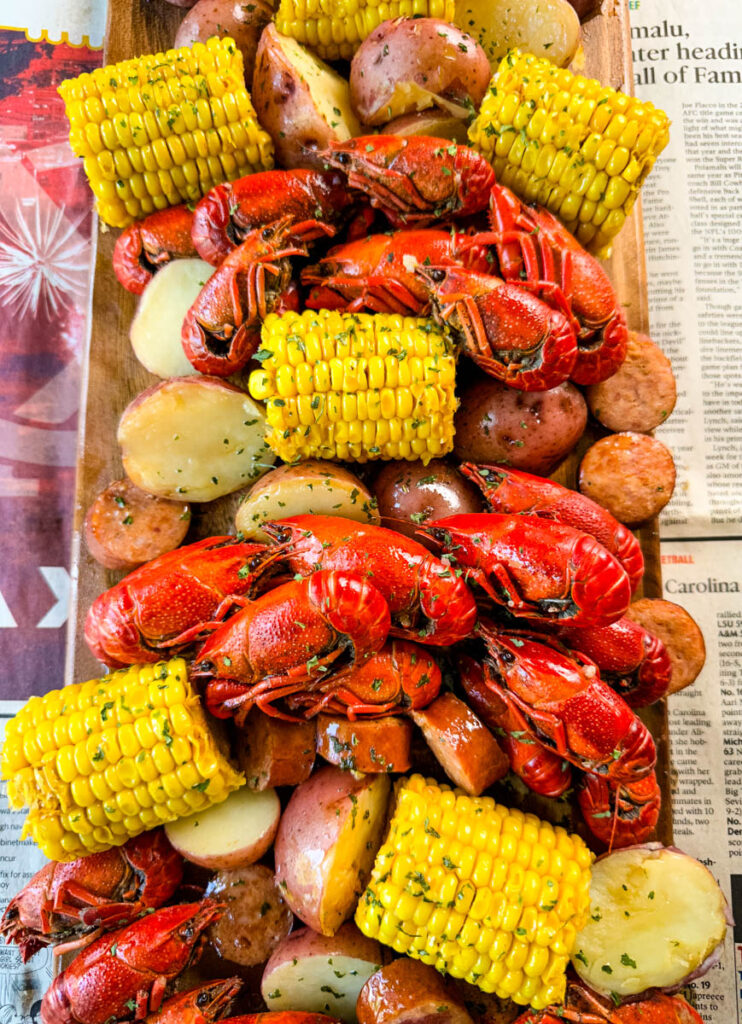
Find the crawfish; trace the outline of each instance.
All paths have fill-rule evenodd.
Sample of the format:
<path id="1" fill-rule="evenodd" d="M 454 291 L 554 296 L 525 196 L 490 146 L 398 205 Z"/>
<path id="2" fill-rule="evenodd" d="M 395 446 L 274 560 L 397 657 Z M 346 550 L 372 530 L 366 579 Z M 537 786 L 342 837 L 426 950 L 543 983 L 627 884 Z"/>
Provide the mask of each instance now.
<path id="1" fill-rule="evenodd" d="M 454 217 L 464 217 L 482 210 L 487 205 L 494 178 L 492 168 L 484 158 L 468 147 L 457 145 L 447 140 L 422 136 L 368 135 L 354 138 L 346 142 L 332 144 L 325 150 L 318 153 L 319 159 L 345 173 L 349 187 L 369 196 L 372 207 L 380 209 L 396 228 L 411 225 L 422 227 Z"/>
<path id="2" fill-rule="evenodd" d="M 345 652 L 350 654 L 354 664 L 360 664 L 381 648 L 389 632 L 390 618 L 388 605 L 379 590 L 357 573 L 325 570 L 316 572 L 308 578 L 282 584 L 249 604 L 209 637 L 199 650 L 195 659 L 194 676 L 206 680 L 206 705 L 217 717 L 230 717 L 238 713 L 241 722 L 253 704 L 275 717 L 294 720 L 273 706 L 275 701 L 300 693 L 324 693 L 338 658 Z"/>
<path id="3" fill-rule="evenodd" d="M 672 675 L 672 663 L 664 643 L 637 623 L 624 617 L 606 627 L 562 627 L 557 633 L 566 646 L 587 656 L 598 666 L 602 677 L 632 708 L 647 706 L 667 695 Z"/>
<path id="4" fill-rule="evenodd" d="M 141 294 L 153 276 L 172 259 L 192 258 L 198 256 L 191 234 L 193 214 L 186 205 L 179 205 L 152 213 L 143 220 L 135 223 L 121 233 L 115 244 L 112 260 L 114 271 L 120 283 L 129 291 L 137 295 Z"/>
<path id="5" fill-rule="evenodd" d="M 228 1019 L 228 1024 L 340 1024 L 338 1019 L 324 1014 L 305 1011 L 274 1011 L 248 1014 Z"/>
<path id="6" fill-rule="evenodd" d="M 608 276 L 598 262 L 548 210 L 536 205 L 526 206 L 506 186 L 494 184 L 490 199 L 490 222 L 495 234 L 477 236 L 476 241 L 481 243 L 488 239 L 495 241 L 501 273 L 506 280 L 521 281 L 561 302 L 565 301 L 576 323 L 577 357 L 571 379 L 581 385 L 597 384 L 615 373 L 626 356 L 628 337 L 626 320 Z"/>
<path id="7" fill-rule="evenodd" d="M 501 466 L 464 462 L 458 469 L 479 487 L 493 512 L 505 514 L 526 514 L 554 520 L 595 537 L 621 564 L 628 575 L 633 593 L 641 581 L 644 570 L 644 560 L 640 544 L 628 528 L 621 524 L 605 509 L 587 497 L 548 479 Z"/>
<path id="8" fill-rule="evenodd" d="M 244 241 L 228 255 L 204 286 L 187 313 L 182 326 L 181 339 L 186 356 L 198 372 L 220 376 L 228 376 L 242 369 L 257 349 L 260 341 L 260 325 L 265 316 L 278 306 L 291 281 L 291 266 L 288 256 L 306 255 L 306 249 L 292 237 L 290 217 L 249 232 Z"/>
<path id="9" fill-rule="evenodd" d="M 516 283 L 504 281 L 494 276 L 459 267 L 417 265 L 414 273 L 430 294 L 434 316 L 456 332 L 467 355 L 488 374 L 510 387 L 526 391 L 549 390 L 566 381 L 572 373 L 577 353 L 575 333 L 568 317 Z"/>
<path id="10" fill-rule="evenodd" d="M 221 905 L 208 899 L 201 902 L 165 907 L 139 919 L 119 930 L 106 934 L 85 949 L 54 980 L 43 998 L 40 1014 L 41 1024 L 103 1024 L 111 1020 L 140 1020 L 159 1008 L 168 984 L 199 955 L 205 938 L 201 933 L 220 916 Z"/>
<path id="11" fill-rule="evenodd" d="M 164 650 L 182 647 L 195 640 L 204 631 L 214 628 L 231 608 L 250 596 L 258 578 L 279 554 L 262 544 L 246 542 L 235 536 L 219 536 L 204 539 L 169 552 L 136 569 L 117 584 L 95 599 L 86 617 L 85 638 L 93 654 L 111 668 L 144 662 L 156 662 L 162 658 Z"/>
<path id="12" fill-rule="evenodd" d="M 471 707 L 493 733 L 509 759 L 511 769 L 530 790 L 546 797 L 557 798 L 563 795 L 572 785 L 572 773 L 570 764 L 551 749 L 540 744 L 531 733 L 520 729 L 520 717 L 513 713 L 508 702 L 500 698 L 489 685 L 487 679 L 488 667 L 479 665 L 473 658 L 465 656 L 459 659 L 460 681 Z"/>
<path id="13" fill-rule="evenodd" d="M 193 215 L 192 238 L 199 257 L 217 267 L 253 231 L 285 217 L 290 219 L 290 237 L 307 242 L 325 235 L 335 235 L 336 226 L 345 218 L 354 200 L 345 184 L 344 176 L 336 172 L 321 172 L 305 169 L 263 171 L 213 187 L 197 204 Z"/>
<path id="14" fill-rule="evenodd" d="M 376 234 L 334 247 L 317 263 L 302 270 L 301 277 L 303 284 L 312 286 L 306 304 L 309 308 L 340 309 L 356 312 L 364 310 L 426 316 L 430 306 L 429 290 L 412 272 L 418 263 L 432 263 L 443 266 L 459 264 L 486 272 L 488 248 L 468 245 L 470 235 L 428 228 L 399 231 L 391 234 Z"/>
<path id="15" fill-rule="evenodd" d="M 535 517 L 492 513 L 471 513 L 436 520 L 419 531 L 439 544 L 453 562 L 464 569 L 465 577 L 479 584 L 496 604 L 503 607 L 513 616 L 539 622 L 555 622 L 585 625 L 605 625 L 621 617 L 628 607 L 631 595 L 628 577 L 618 561 L 593 537 L 567 526 Z"/>
<path id="16" fill-rule="evenodd" d="M 263 525 L 263 529 L 271 538 L 286 546 L 282 559 L 292 572 L 305 575 L 319 568 L 361 573 L 377 587 L 388 603 L 392 618 L 392 635 L 410 639 L 423 639 L 426 644 L 438 646 L 452 644 L 466 638 L 473 630 L 477 612 L 473 595 L 464 581 L 453 573 L 450 567 L 417 542 L 389 529 L 354 522 L 341 517 L 312 515 L 298 515 Z"/>
<path id="17" fill-rule="evenodd" d="M 210 1024 L 223 1018 L 228 1012 L 243 983 L 239 977 L 232 977 L 224 980 L 211 982 L 178 994 L 166 1000 L 156 1012 L 147 1016 L 144 1024 Z"/>
<path id="18" fill-rule="evenodd" d="M 595 666 L 587 659 L 570 655 L 556 644 L 531 637 L 505 633 L 482 621 L 478 627 L 487 647 L 491 669 L 485 676 L 488 687 L 508 705 L 520 732 L 534 739 L 583 771 L 600 775 L 612 782 L 631 783 L 651 772 L 656 762 L 655 745 L 648 729 L 621 698 L 603 683 Z"/>
<path id="19" fill-rule="evenodd" d="M 304 709 L 304 717 L 309 718 L 322 711 L 345 715 L 351 720 L 361 716 L 368 718 L 424 708 L 433 701 L 440 691 L 442 680 L 440 668 L 424 648 L 409 642 L 395 639 L 388 642 L 362 664 L 349 666 L 331 675 L 325 694 L 301 692 L 287 699 L 287 705 L 293 710 Z"/>
<path id="20" fill-rule="evenodd" d="M 0 931 L 9 943 L 17 943 L 23 963 L 47 945 L 54 945 L 57 956 L 92 943 L 104 931 L 127 923 L 146 910 L 160 907 L 171 898 L 181 882 L 183 869 L 182 857 L 172 848 L 162 828 L 130 839 L 126 844 L 67 863 L 50 862 L 43 866 L 10 902 L 0 923 Z"/>
<path id="21" fill-rule="evenodd" d="M 653 769 L 649 774 L 633 782 L 613 783 L 599 776 L 591 774 L 583 776 L 577 797 L 584 820 L 594 836 L 610 849 L 624 847 L 646 842 L 652 836 L 658 820 L 661 807 L 661 794 L 655 772 Z"/>
<path id="22" fill-rule="evenodd" d="M 572 984 L 570 988 L 571 994 L 564 1006 L 553 1006 L 541 1011 L 529 1010 L 517 1018 L 514 1024 L 580 1024 L 704 1024 L 700 1016 L 681 996 L 671 996 L 655 991 L 639 1001 L 629 1003 L 616 1007 L 613 1003 L 608 1004 L 584 988 Z"/>

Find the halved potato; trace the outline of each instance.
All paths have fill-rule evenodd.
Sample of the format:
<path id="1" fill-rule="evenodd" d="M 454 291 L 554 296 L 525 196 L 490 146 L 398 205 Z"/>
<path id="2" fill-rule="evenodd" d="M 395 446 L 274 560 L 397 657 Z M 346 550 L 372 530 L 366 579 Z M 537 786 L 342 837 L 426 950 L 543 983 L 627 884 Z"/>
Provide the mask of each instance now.
<path id="1" fill-rule="evenodd" d="M 248 538 L 263 542 L 270 540 L 261 528 L 263 523 L 300 514 L 314 514 L 339 516 L 365 523 L 380 524 L 376 501 L 362 482 L 346 469 L 333 463 L 316 460 L 309 460 L 293 466 L 281 466 L 269 472 L 254 485 L 244 499 L 236 513 L 235 527 Z"/>
<path id="2" fill-rule="evenodd" d="M 339 74 L 295 40 L 280 34 L 271 23 L 263 31 L 258 48 L 252 84 L 252 100 L 260 123 L 273 139 L 278 164 L 287 168 L 310 167 L 322 168 L 322 163 L 313 152 L 324 148 L 334 141 L 345 141 L 361 133 L 360 125 L 351 107 L 349 85 Z"/>
<path id="3" fill-rule="evenodd" d="M 445 139 L 464 145 L 468 145 L 468 134 L 467 121 L 435 108 L 400 116 L 384 125 L 384 134 L 390 134 L 402 136 L 421 135 Z"/>
<path id="4" fill-rule="evenodd" d="M 151 493 L 176 500 L 204 502 L 213 500 L 249 484 L 275 461 L 265 441 L 266 423 L 262 409 L 243 391 L 217 378 L 197 376 L 174 378 L 157 384 L 138 395 L 125 410 L 120 419 L 117 436 L 126 475 L 140 488 Z"/>
<path id="5" fill-rule="evenodd" d="M 221 803 L 206 810 L 175 821 L 165 826 L 166 833 L 173 847 L 186 859 L 209 870 L 231 870 L 255 863 L 270 849 L 277 830 L 280 817 L 280 802 L 274 789 L 266 789 L 260 792 L 244 787 L 234 791 Z"/>
<path id="6" fill-rule="evenodd" d="M 308 928 L 293 931 L 274 951 L 264 970 L 261 985 L 261 993 L 269 1011 L 296 1010 L 325 1013 L 350 1024 L 354 1024 L 357 999 L 360 991 L 370 976 L 382 966 L 382 950 L 377 942 L 364 936 L 352 922 L 348 921 L 331 937 L 320 935 Z"/>
<path id="7" fill-rule="evenodd" d="M 377 848 L 381 843 L 390 789 L 389 777 L 384 774 L 363 776 L 355 780 L 350 772 L 327 765 L 295 789 L 282 817 L 275 843 L 276 875 L 287 903 L 302 921 L 323 935 L 333 935 L 352 914 L 370 875 Z"/>
<path id="8" fill-rule="evenodd" d="M 186 314 L 215 268 L 200 259 L 170 260 L 150 281 L 141 296 L 130 330 L 130 339 L 135 356 L 150 373 L 162 378 L 192 375 L 197 373 L 185 354 L 181 339 L 181 327 Z"/>
<path id="9" fill-rule="evenodd" d="M 481 45 L 494 69 L 510 48 L 516 48 L 547 59 L 560 66 L 568 64 L 576 52 L 580 39 L 580 26 L 578 17 L 568 0 L 539 0 L 538 4 L 530 0 L 456 0 L 454 22 L 470 33 Z"/>
<path id="10" fill-rule="evenodd" d="M 398 117 L 438 105 L 462 117 L 479 106 L 489 84 L 491 69 L 485 52 L 472 37 L 455 26 L 436 18 L 400 18 L 382 22 L 363 41 L 352 60 L 349 83 L 353 109 L 363 123 L 369 125 L 382 125 Z"/>
<path id="11" fill-rule="evenodd" d="M 601 858 L 592 868 L 589 919 L 577 936 L 572 962 L 578 974 L 592 988 L 603 995 L 634 996 L 650 988 L 675 989 L 708 970 L 725 937 L 729 916 L 726 900 L 718 884 L 708 869 L 698 861 L 676 849 L 652 844 L 622 850 Z"/>

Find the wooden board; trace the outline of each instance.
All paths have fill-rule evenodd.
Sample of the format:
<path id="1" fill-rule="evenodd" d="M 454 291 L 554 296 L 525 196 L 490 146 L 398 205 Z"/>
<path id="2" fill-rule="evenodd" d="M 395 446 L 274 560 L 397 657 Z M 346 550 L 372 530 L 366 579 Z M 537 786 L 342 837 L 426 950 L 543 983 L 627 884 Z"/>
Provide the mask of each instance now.
<path id="1" fill-rule="evenodd" d="M 155 380 L 134 358 L 127 336 L 137 299 L 121 287 L 112 271 L 111 256 L 117 232 L 99 224 L 88 344 L 84 365 L 72 558 L 72 589 L 66 682 L 79 681 L 99 674 L 100 666 L 89 652 L 82 636 L 86 613 L 94 598 L 123 575 L 103 569 L 91 558 L 80 538 L 84 515 L 95 495 L 112 481 L 124 475 L 115 438 L 118 419 L 129 400 Z M 105 52 L 106 63 L 169 48 L 184 11 L 161 0 L 110 0 Z M 604 0 L 601 12 L 583 27 L 583 47 L 572 68 L 626 92 L 633 91 L 627 0 Z M 648 331 L 647 287 L 640 203 L 617 239 L 608 268 L 632 329 Z M 657 835 L 668 843 L 671 837 L 666 707 L 661 703 L 643 714 L 658 743 L 658 773 L 663 790 L 663 811 Z M 188 539 L 231 531 L 239 496 L 229 496 L 196 512 Z M 661 597 L 661 582 L 658 533 L 656 521 L 639 531 L 646 562 L 643 595 Z M 587 435 L 559 472 L 559 479 L 573 487 L 580 457 L 593 438 Z"/>

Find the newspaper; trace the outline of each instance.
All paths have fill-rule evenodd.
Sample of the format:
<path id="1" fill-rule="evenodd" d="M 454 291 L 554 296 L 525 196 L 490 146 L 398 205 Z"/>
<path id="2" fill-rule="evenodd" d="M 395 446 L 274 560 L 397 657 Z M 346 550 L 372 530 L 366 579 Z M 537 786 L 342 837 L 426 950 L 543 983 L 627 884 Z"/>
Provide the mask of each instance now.
<path id="1" fill-rule="evenodd" d="M 707 664 L 695 685 L 668 700 L 676 845 L 703 861 L 720 881 L 739 923 L 729 935 L 721 964 L 690 986 L 689 997 L 708 1024 L 742 1022 L 742 367 L 739 360 L 739 325 L 742 319 L 742 193 L 738 186 L 742 162 L 742 9 L 736 3 L 699 4 L 691 0 L 630 0 L 635 92 L 668 112 L 672 119 L 671 141 L 645 184 L 643 206 L 652 336 L 671 358 L 678 380 L 678 403 L 672 416 L 656 433 L 673 451 L 678 471 L 675 495 L 661 517 L 661 547 L 664 597 L 685 607 L 700 624 L 707 643 Z"/>
<path id="2" fill-rule="evenodd" d="M 698 5 L 697 0 L 630 0 L 636 93 L 666 110 L 673 120 L 672 139 L 643 188 L 652 334 L 671 358 L 678 378 L 679 398 L 674 414 L 657 434 L 672 448 L 678 466 L 677 492 L 662 517 L 662 560 L 665 597 L 686 607 L 699 623 L 706 637 L 708 661 L 697 684 L 669 700 L 675 843 L 704 862 L 720 881 L 741 924 L 729 936 L 721 963 L 687 990 L 707 1024 L 742 1024 L 742 372 L 738 337 L 742 314 L 742 53 L 742 9 L 731 0 Z M 23 966 L 15 946 L 0 947 L 0 1024 L 28 1024 L 38 1018 L 39 1001 L 52 976 L 52 957 L 45 951 Z M 8 811 L 4 790 L 0 794 L 0 908 L 44 862 L 32 844 L 18 842 L 23 815 Z M 26 17 L 34 20 L 29 38 L 61 39 L 61 27 L 73 25 L 70 40 L 99 40 L 106 0 L 66 1 L 53 4 L 54 24 L 43 23 L 40 0 Z M 0 741 L 4 724 L 21 703 L 0 700 Z M 16 625 L 0 593 L 0 629 Z"/>

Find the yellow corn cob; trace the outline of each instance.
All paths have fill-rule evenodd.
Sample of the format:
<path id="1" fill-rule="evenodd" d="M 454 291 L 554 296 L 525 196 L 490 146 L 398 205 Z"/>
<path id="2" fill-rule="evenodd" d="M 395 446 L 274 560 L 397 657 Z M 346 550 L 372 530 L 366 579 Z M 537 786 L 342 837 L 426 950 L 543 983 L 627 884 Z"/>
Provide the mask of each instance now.
<path id="1" fill-rule="evenodd" d="M 275 454 L 287 462 L 314 457 L 364 462 L 375 459 L 429 460 L 450 452 L 453 442 L 453 418 L 457 403 L 454 393 L 455 359 L 451 340 L 432 320 L 388 314 L 353 314 L 322 310 L 269 315 L 262 324 L 262 345 L 256 356 L 263 364 L 249 376 L 249 391 L 253 398 L 266 402 L 266 415 L 270 429 L 267 440 Z"/>
<path id="2" fill-rule="evenodd" d="M 325 60 L 350 59 L 363 40 L 383 21 L 400 17 L 435 17 L 452 23 L 454 19 L 455 0 L 281 0 L 275 19 L 278 32 L 290 36 L 309 47 Z"/>
<path id="3" fill-rule="evenodd" d="M 70 125 L 70 142 L 74 153 L 84 159 L 84 168 L 94 194 L 99 215 L 109 225 L 121 227 L 156 210 L 180 203 L 196 201 L 215 184 L 274 166 L 272 139 L 259 125 L 244 80 L 242 55 L 231 38 L 213 38 L 204 43 L 125 61 L 62 82 L 58 90 L 64 100 Z"/>
<path id="4" fill-rule="evenodd" d="M 472 143 L 492 164 L 497 180 L 526 201 L 540 203 L 558 216 L 586 248 L 601 256 L 609 256 L 612 240 L 622 227 L 657 156 L 668 143 L 670 120 L 660 109 L 529 54 L 511 51 L 501 62 L 468 135 Z"/>
<path id="5" fill-rule="evenodd" d="M 359 902 L 355 918 L 362 933 L 453 976 L 477 985 L 482 990 L 539 1009 L 564 1000 L 565 972 L 577 933 L 587 919 L 592 854 L 580 838 L 518 810 L 510 810 L 488 797 L 472 797 L 416 775 L 401 781 L 388 836 L 377 855 L 370 884 Z"/>
<path id="6" fill-rule="evenodd" d="M 232 769 L 209 730 L 199 699 L 188 680 L 186 661 L 177 658 L 170 661 L 124 669 L 107 676 L 31 698 L 6 727 L 0 766 L 2 777 L 8 781 L 8 799 L 14 809 L 29 808 L 22 836 L 31 835 L 46 857 L 63 862 L 120 845 L 141 832 L 224 800 L 230 791 L 244 784 L 244 778 Z"/>

